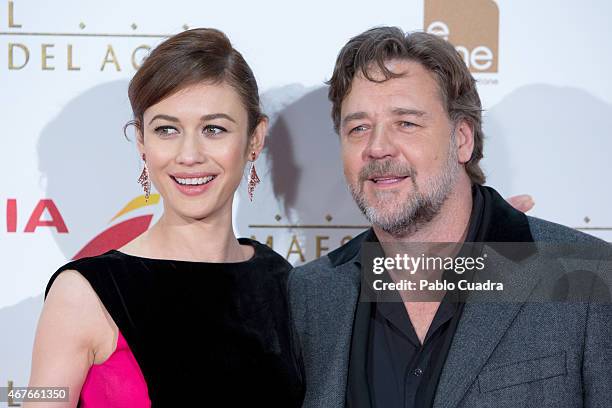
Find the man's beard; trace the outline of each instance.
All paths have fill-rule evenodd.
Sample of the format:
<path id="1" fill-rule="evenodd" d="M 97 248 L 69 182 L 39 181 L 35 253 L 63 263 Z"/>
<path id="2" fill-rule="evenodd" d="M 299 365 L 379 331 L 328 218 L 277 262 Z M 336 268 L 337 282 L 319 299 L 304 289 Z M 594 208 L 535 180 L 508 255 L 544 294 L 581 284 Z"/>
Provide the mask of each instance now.
<path id="1" fill-rule="evenodd" d="M 455 143 L 455 136 L 453 131 L 446 161 L 439 175 L 435 176 L 427 182 L 429 189 L 425 192 L 420 190 L 416 182 L 417 171 L 410 166 L 395 162 L 391 160 L 369 162 L 360 172 L 357 185 L 350 184 L 349 187 L 354 200 L 362 212 L 369 221 L 394 237 L 403 237 L 412 234 L 428 223 L 440 212 L 441 208 L 453 189 L 460 169 Z M 394 191 L 384 191 L 376 192 L 375 203 L 367 203 L 363 189 L 364 183 L 373 175 L 383 175 L 381 174 L 408 175 L 412 183 L 413 189 L 406 201 L 400 200 L 401 193 Z"/>

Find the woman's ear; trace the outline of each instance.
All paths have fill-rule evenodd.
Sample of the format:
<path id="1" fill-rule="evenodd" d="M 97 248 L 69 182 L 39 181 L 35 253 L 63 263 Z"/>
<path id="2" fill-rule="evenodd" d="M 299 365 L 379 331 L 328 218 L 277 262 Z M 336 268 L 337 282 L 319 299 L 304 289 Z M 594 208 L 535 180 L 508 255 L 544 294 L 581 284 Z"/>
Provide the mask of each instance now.
<path id="1" fill-rule="evenodd" d="M 265 143 L 265 138 L 267 133 L 268 127 L 268 117 L 263 117 L 265 118 L 261 119 L 254 130 L 249 142 L 249 148 L 247 153 L 249 160 L 255 160 L 250 156 L 253 151 L 255 154 L 255 159 L 257 159 L 263 148 Z"/>
<path id="2" fill-rule="evenodd" d="M 144 153 L 144 135 L 142 131 L 140 126 L 137 124 L 134 125 L 135 130 L 136 142 L 138 150 L 141 157 Z"/>

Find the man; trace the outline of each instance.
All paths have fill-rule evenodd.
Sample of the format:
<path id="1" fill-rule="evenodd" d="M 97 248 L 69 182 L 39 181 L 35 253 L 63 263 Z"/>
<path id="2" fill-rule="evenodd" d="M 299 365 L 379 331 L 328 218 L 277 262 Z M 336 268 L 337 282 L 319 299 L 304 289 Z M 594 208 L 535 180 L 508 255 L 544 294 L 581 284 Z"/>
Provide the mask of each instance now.
<path id="1" fill-rule="evenodd" d="M 494 293 L 470 293 L 466 301 L 452 301 L 450 289 L 443 297 L 427 302 L 401 298 L 401 302 L 369 302 L 364 299 L 362 261 L 364 245 L 380 243 L 402 244 L 436 242 L 501 242 L 528 246 L 546 241 L 582 244 L 608 252 L 606 243 L 568 228 L 524 215 L 507 204 L 493 188 L 481 186 L 486 180 L 478 162 L 483 156 L 482 108 L 473 78 L 452 46 L 440 38 L 424 33 L 406 34 L 398 28 L 382 27 L 367 31 L 349 41 L 340 52 L 329 86 L 333 122 L 340 138 L 345 177 L 356 202 L 373 227 L 335 251 L 293 271 L 289 283 L 291 305 L 303 351 L 307 386 L 306 407 L 439 407 L 608 407 L 608 393 L 612 386 L 612 310 L 608 303 L 590 301 L 544 303 L 535 296 L 547 292 L 551 283 L 568 282 L 563 262 L 545 262 L 529 253 L 521 255 L 492 251 L 486 272 L 504 282 L 512 299 L 499 300 Z M 584 273 L 578 277 L 591 290 L 597 280 Z M 553 280 L 542 271 L 541 265 L 554 263 Z"/>

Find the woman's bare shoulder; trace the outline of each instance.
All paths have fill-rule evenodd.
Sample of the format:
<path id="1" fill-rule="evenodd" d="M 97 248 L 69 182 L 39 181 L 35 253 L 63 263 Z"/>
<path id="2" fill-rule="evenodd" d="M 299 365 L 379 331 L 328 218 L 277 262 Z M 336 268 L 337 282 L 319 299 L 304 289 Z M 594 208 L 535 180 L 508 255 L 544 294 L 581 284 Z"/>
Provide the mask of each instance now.
<path id="1" fill-rule="evenodd" d="M 58 274 L 52 284 L 45 300 L 39 326 L 45 328 L 62 333 L 62 337 L 70 338 L 81 346 L 89 349 L 96 350 L 109 341 L 109 337 L 115 337 L 116 326 L 88 280 L 78 271 L 72 269 L 67 269 Z"/>

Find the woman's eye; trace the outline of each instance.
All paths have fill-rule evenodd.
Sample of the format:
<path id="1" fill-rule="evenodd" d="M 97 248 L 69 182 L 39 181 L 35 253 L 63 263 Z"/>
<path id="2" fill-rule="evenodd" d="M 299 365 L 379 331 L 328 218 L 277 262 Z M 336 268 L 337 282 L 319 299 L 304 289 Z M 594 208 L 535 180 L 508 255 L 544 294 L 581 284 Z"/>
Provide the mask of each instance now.
<path id="1" fill-rule="evenodd" d="M 168 126 L 160 126 L 154 129 L 155 133 L 160 134 L 158 135 L 166 136 L 178 133 L 178 132 L 174 127 Z"/>
<path id="2" fill-rule="evenodd" d="M 208 125 L 204 127 L 203 132 L 210 135 L 215 135 L 228 131 L 224 128 L 216 125 Z"/>

